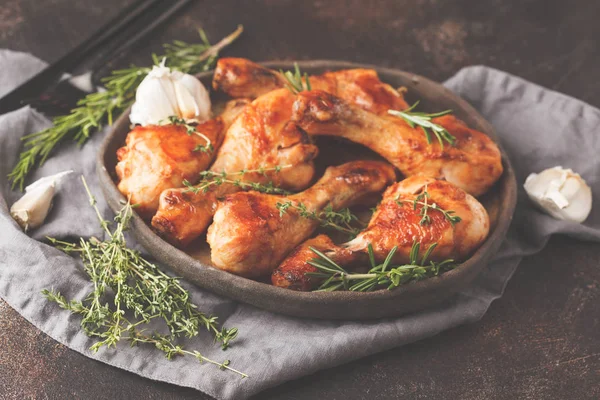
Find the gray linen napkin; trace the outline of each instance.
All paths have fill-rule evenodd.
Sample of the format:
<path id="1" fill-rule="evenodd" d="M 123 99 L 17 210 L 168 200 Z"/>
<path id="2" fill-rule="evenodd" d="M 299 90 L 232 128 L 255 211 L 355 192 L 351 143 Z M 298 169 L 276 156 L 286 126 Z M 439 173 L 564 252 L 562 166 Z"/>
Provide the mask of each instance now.
<path id="1" fill-rule="evenodd" d="M 55 249 L 40 242 L 46 235 L 62 238 L 102 234 L 79 180 L 73 177 L 64 183 L 45 225 L 31 233 L 31 238 L 22 232 L 8 214 L 8 207 L 21 195 L 10 189 L 5 177 L 15 163 L 20 149 L 19 137 L 49 125 L 48 121 L 31 109 L 25 108 L 0 117 L 0 296 L 29 321 L 56 340 L 85 355 L 149 378 L 195 388 L 220 399 L 245 398 L 271 386 L 378 352 L 428 337 L 455 326 L 480 319 L 494 299 L 498 299 L 523 256 L 540 251 L 552 233 L 563 233 L 585 240 L 600 241 L 600 176 L 600 110 L 572 98 L 545 89 L 508 74 L 485 67 L 477 66 L 464 69 L 445 83 L 448 87 L 472 103 L 494 126 L 515 167 L 520 187 L 528 173 L 557 165 L 572 168 L 583 176 L 593 189 L 596 204 L 586 223 L 582 225 L 555 220 L 534 209 L 520 189 L 517 213 L 509 234 L 498 255 L 472 286 L 437 308 L 398 318 L 367 322 L 297 319 L 270 313 L 211 294 L 187 284 L 194 301 L 203 310 L 217 314 L 228 327 L 239 327 L 240 337 L 228 351 L 222 352 L 205 333 L 187 343 L 189 347 L 201 349 L 206 356 L 219 360 L 231 358 L 232 366 L 249 374 L 248 380 L 207 365 L 200 365 L 192 357 L 180 357 L 168 362 L 155 348 L 146 347 L 130 348 L 126 345 L 102 350 L 94 355 L 88 350 L 93 342 L 80 331 L 78 318 L 46 301 L 39 293 L 43 288 L 55 288 L 68 297 L 81 298 L 89 287 L 77 261 Z M 103 201 L 94 170 L 94 154 L 104 135 L 99 133 L 80 149 L 72 144 L 62 147 L 30 180 L 68 169 L 84 174 L 107 217 L 112 215 Z M 39 60 L 21 53 L 0 50 L 0 95 L 18 84 L 44 65 Z"/>

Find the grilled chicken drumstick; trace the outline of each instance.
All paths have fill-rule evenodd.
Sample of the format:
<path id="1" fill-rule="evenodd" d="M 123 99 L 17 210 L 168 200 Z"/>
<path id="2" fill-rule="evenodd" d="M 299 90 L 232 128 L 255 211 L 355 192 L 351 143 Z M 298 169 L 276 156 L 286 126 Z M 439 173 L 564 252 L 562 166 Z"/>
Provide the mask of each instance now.
<path id="1" fill-rule="evenodd" d="M 380 81 L 376 71 L 371 69 L 347 69 L 310 77 L 310 85 L 312 89 L 319 89 L 335 95 L 365 110 L 379 114 L 386 114 L 388 109 L 395 109 L 402 110 L 408 107 L 401 93 L 390 86 Z M 287 82 L 283 75 L 278 71 L 271 70 L 244 58 L 221 58 L 217 63 L 213 79 L 213 89 L 222 91 L 232 97 L 255 98 L 278 88 L 286 87 Z"/>
<path id="2" fill-rule="evenodd" d="M 432 244 L 438 243 L 430 258 L 439 261 L 450 258 L 459 261 L 464 260 L 483 243 L 489 232 L 489 220 L 486 210 L 475 198 L 448 182 L 421 176 L 413 176 L 391 186 L 386 191 L 367 228 L 354 239 L 337 247 L 325 235 L 307 241 L 292 252 L 272 274 L 272 283 L 277 286 L 298 290 L 312 290 L 318 284 L 318 280 L 304 274 L 308 272 L 316 272 L 316 268 L 307 263 L 316 256 L 308 247 L 312 246 L 322 251 L 336 262 L 347 265 L 360 255 L 367 253 L 369 243 L 373 248 L 376 261 L 382 262 L 393 247 L 397 246 L 392 263 L 409 263 L 409 255 L 414 242 L 420 242 L 420 257 Z M 423 211 L 425 201 L 430 205 L 435 204 L 438 209 L 427 207 L 428 219 L 424 222 Z M 454 212 L 449 216 L 457 216 L 461 219 L 453 223 L 441 210 Z"/>
<path id="3" fill-rule="evenodd" d="M 333 167 L 329 167 L 322 178 L 314 185 L 303 192 L 285 197 L 254 192 L 240 192 L 226 196 L 219 204 L 212 224 L 208 229 L 207 240 L 211 248 L 211 260 L 216 267 L 238 275 L 255 278 L 269 274 L 294 247 L 310 236 L 319 225 L 319 221 L 302 215 L 300 208 L 307 213 L 319 213 L 329 206 L 335 211 L 342 208 L 360 204 L 395 181 L 395 173 L 393 167 L 386 163 L 377 161 L 356 161 Z M 281 212 L 281 205 L 288 202 L 292 205 Z"/>
<path id="4" fill-rule="evenodd" d="M 246 182 L 270 183 L 285 189 L 300 190 L 308 186 L 314 174 L 314 166 L 312 161 L 319 151 L 309 140 L 308 136 L 289 121 L 292 105 L 295 98 L 287 89 L 278 89 L 258 98 L 245 108 L 226 133 L 224 141 L 210 170 L 219 174 L 225 171 L 231 174 L 231 179 L 241 179 Z M 242 189 L 231 184 L 222 184 L 197 193 L 190 192 L 187 188 L 165 190 L 161 195 L 158 210 L 152 221 L 152 225 L 157 232 L 171 243 L 181 247 L 186 245 L 205 232 L 214 214 L 217 198 Z M 246 173 L 240 176 L 239 171 L 266 169 L 265 173 Z M 268 169 L 277 166 L 283 167 L 279 172 Z"/>
<path id="5" fill-rule="evenodd" d="M 315 172 L 311 160 L 317 153 L 317 148 L 309 144 L 306 135 L 298 129 L 294 123 L 287 123 L 291 116 L 295 95 L 286 89 L 275 89 L 285 85 L 279 72 L 272 71 L 245 59 L 227 58 L 219 60 L 212 85 L 233 96 L 253 97 L 259 96 L 242 114 L 235 124 L 227 131 L 223 144 L 210 170 L 219 173 L 225 171 L 231 173 L 261 167 L 268 169 L 277 165 L 290 167 L 275 174 L 245 174 L 240 178 L 247 182 L 265 183 L 270 181 L 283 188 L 297 190 L 305 189 Z M 239 187 L 225 184 L 210 189 L 207 193 L 191 193 L 185 189 L 166 190 L 161 196 L 158 212 L 151 223 L 156 231 L 168 241 L 180 247 L 187 245 L 195 238 L 204 233 L 212 218 L 217 198 L 226 194 L 240 191 Z M 358 69 L 333 72 L 311 78 L 311 85 L 325 89 L 369 111 L 385 114 L 389 108 L 403 108 L 407 106 L 402 96 L 390 86 L 381 82 L 374 70 Z"/>
<path id="6" fill-rule="evenodd" d="M 342 137 L 365 146 L 378 153 L 399 169 L 406 176 L 422 174 L 449 181 L 476 197 L 486 192 L 501 175 L 503 170 L 500 151 L 495 143 L 483 133 L 470 129 L 461 121 L 451 115 L 435 118 L 433 121 L 445 128 L 456 138 L 455 146 L 447 144 L 442 148 L 436 140 L 429 144 L 425 135 L 419 127 L 411 127 L 401 118 L 385 115 L 375 115 L 324 91 L 313 90 L 300 93 L 294 105 L 293 120 L 310 135 L 329 135 Z"/>
<path id="7" fill-rule="evenodd" d="M 127 136 L 126 145 L 117 151 L 118 162 L 116 172 L 119 179 L 118 187 L 122 194 L 131 200 L 131 204 L 137 204 L 136 210 L 143 218 L 150 219 L 158 209 L 160 193 L 165 189 L 182 187 L 184 179 L 195 182 L 199 179 L 199 172 L 204 171 L 210 164 L 223 139 L 225 132 L 244 107 L 249 101 L 239 99 L 229 101 L 222 115 L 196 126 L 196 131 L 201 134 L 189 134 L 185 126 L 172 124 L 162 125 L 137 126 Z M 197 146 L 207 146 L 207 137 L 215 151 L 197 151 Z"/>

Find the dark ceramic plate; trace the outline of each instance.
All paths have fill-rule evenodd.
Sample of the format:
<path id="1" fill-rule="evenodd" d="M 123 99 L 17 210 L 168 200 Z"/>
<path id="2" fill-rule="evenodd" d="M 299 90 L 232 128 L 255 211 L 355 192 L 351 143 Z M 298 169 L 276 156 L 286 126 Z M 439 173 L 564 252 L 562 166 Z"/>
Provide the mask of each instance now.
<path id="1" fill-rule="evenodd" d="M 392 290 L 381 290 L 367 293 L 345 292 L 297 292 L 244 278 L 213 268 L 210 264 L 208 244 L 197 242 L 194 253 L 181 251 L 158 237 L 143 220 L 135 214 L 132 223 L 132 232 L 140 243 L 159 261 L 170 268 L 174 273 L 212 292 L 274 312 L 295 316 L 328 319 L 371 319 L 397 316 L 422 309 L 444 301 L 469 284 L 486 266 L 504 239 L 512 218 L 516 201 L 516 184 L 514 172 L 506 155 L 502 150 L 504 173 L 492 190 L 480 199 L 488 211 L 491 222 L 490 235 L 483 245 L 465 262 L 455 269 L 437 277 L 405 285 Z M 471 127 L 485 133 L 497 142 L 495 134 L 490 124 L 467 103 L 439 84 L 417 75 L 397 70 L 337 61 L 308 61 L 299 63 L 302 70 L 312 74 L 318 74 L 326 71 L 353 68 L 373 68 L 377 70 L 381 80 L 395 87 L 405 86 L 408 90 L 407 97 L 409 101 L 421 100 L 422 109 L 434 111 L 450 109 Z M 106 198 L 112 209 L 116 211 L 121 208 L 121 201 L 125 200 L 116 187 L 115 180 L 116 150 L 123 145 L 129 129 L 128 110 L 118 120 L 102 145 L 97 159 L 100 181 Z M 291 62 L 269 62 L 263 64 L 274 69 L 293 69 Z M 360 156 L 371 157 L 369 150 L 357 150 L 356 146 L 348 152 Z M 210 87 L 212 72 L 199 75 L 206 87 Z"/>

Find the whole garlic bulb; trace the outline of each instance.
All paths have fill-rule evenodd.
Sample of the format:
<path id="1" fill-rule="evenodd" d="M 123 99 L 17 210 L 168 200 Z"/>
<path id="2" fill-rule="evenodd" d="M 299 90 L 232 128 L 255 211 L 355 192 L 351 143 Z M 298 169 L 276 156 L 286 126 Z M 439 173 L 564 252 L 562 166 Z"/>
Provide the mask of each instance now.
<path id="1" fill-rule="evenodd" d="M 533 173 L 528 176 L 524 184 L 524 188 L 531 200 L 543 210 L 555 218 L 563 220 L 567 220 L 581 223 L 587 218 L 591 210 L 592 204 L 592 194 L 591 189 L 580 175 L 567 168 L 557 167 L 547 169 L 537 174 Z"/>
<path id="2" fill-rule="evenodd" d="M 176 116 L 180 118 L 202 122 L 210 118 L 211 114 L 211 102 L 208 92 L 201 82 L 194 76 L 177 71 L 172 71 L 164 65 L 164 59 L 160 66 L 155 66 L 139 85 L 136 92 L 136 100 L 131 109 L 130 118 L 130 123 L 144 125 L 158 124 L 165 121 L 171 116 Z"/>
<path id="3" fill-rule="evenodd" d="M 39 227 L 44 221 L 51 207 L 56 185 L 59 180 L 64 176 L 74 172 L 69 170 L 50 176 L 42 178 L 26 187 L 25 191 L 25 195 L 12 205 L 10 211 L 11 215 L 25 231 Z"/>

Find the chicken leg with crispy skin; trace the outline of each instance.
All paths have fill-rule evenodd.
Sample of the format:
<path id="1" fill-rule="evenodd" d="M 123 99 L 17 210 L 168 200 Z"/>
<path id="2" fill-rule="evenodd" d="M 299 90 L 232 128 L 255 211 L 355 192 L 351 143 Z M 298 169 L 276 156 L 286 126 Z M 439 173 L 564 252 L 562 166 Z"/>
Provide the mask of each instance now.
<path id="1" fill-rule="evenodd" d="M 305 207 L 305 212 L 318 214 L 329 205 L 335 210 L 363 203 L 366 199 L 379 192 L 395 180 L 395 173 L 393 167 L 386 163 L 377 161 L 354 161 L 335 167 L 329 167 L 322 178 L 314 185 L 303 192 L 285 197 L 254 192 L 240 192 L 226 196 L 219 204 L 212 224 L 207 231 L 207 240 L 211 248 L 211 260 L 216 267 L 238 275 L 255 278 L 269 274 L 294 247 L 310 236 L 319 225 L 319 221 L 302 215 L 297 207 Z M 280 205 L 288 202 L 294 205 L 280 212 Z"/>
<path id="2" fill-rule="evenodd" d="M 312 89 L 319 89 L 335 95 L 365 110 L 379 114 L 386 114 L 388 109 L 397 109 L 402 110 L 408 107 L 401 93 L 390 86 L 380 81 L 376 71 L 371 69 L 349 69 L 332 72 L 327 72 L 321 75 L 311 76 L 309 80 Z M 284 87 L 287 82 L 283 75 L 278 71 L 271 70 L 244 58 L 221 58 L 217 63 L 213 79 L 213 89 L 222 91 L 232 97 L 256 98 L 273 90 Z"/>
<path id="3" fill-rule="evenodd" d="M 483 133 L 470 129 L 461 121 L 451 115 L 435 118 L 434 122 L 446 128 L 456 139 L 455 147 L 447 144 L 443 147 L 435 140 L 429 144 L 422 130 L 417 127 L 412 127 L 400 118 L 392 116 L 375 115 L 337 97 L 322 91 L 306 91 L 299 94 L 294 105 L 293 120 L 310 135 L 329 135 L 342 137 L 365 146 L 378 153 L 394 165 L 406 176 L 422 174 L 449 181 L 473 195 L 478 196 L 486 192 L 502 174 L 503 170 L 500 151 L 495 143 Z"/>
<path id="4" fill-rule="evenodd" d="M 224 141 L 210 170 L 217 173 L 227 172 L 233 174 L 243 170 L 267 169 L 265 173 L 247 173 L 230 177 L 234 179 L 265 184 L 270 183 L 285 189 L 300 190 L 308 186 L 314 174 L 314 166 L 312 161 L 319 151 L 309 140 L 308 136 L 289 121 L 292 105 L 295 98 L 287 89 L 278 89 L 258 98 L 245 108 L 226 133 Z M 152 226 L 160 235 L 173 244 L 183 247 L 205 232 L 214 214 L 217 199 L 223 195 L 241 190 L 238 186 L 223 184 L 216 186 L 211 186 L 208 191 L 193 193 L 184 188 L 167 190 L 161 194 L 158 211 L 152 221 Z M 284 167 L 279 171 L 267 170 L 276 166 Z"/>
<path id="5" fill-rule="evenodd" d="M 137 126 L 127 136 L 126 145 L 117 151 L 118 162 L 116 172 L 119 179 L 118 187 L 122 194 L 129 198 L 132 204 L 137 204 L 136 211 L 144 218 L 150 219 L 158 209 L 160 193 L 165 189 L 182 187 L 184 179 L 195 182 L 199 179 L 199 172 L 204 171 L 210 164 L 223 139 L 225 132 L 247 103 L 247 101 L 239 99 L 228 102 L 223 114 L 197 126 L 196 131 L 202 134 L 189 134 L 185 126 L 172 124 L 162 125 Z M 198 146 L 205 146 L 207 137 L 215 150 L 201 152 L 196 150 Z"/>
<path id="6" fill-rule="evenodd" d="M 394 263 L 409 263 L 409 257 L 413 243 L 420 242 L 420 257 L 432 244 L 438 243 L 430 258 L 435 261 L 439 261 L 450 258 L 459 261 L 464 260 L 483 243 L 489 232 L 489 219 L 486 210 L 475 198 L 448 182 L 421 176 L 413 176 L 393 185 L 387 189 L 367 228 L 354 239 L 337 247 L 326 237 L 318 237 L 305 242 L 291 253 L 272 274 L 272 283 L 277 286 L 298 290 L 310 290 L 316 287 L 319 281 L 304 274 L 308 272 L 316 272 L 316 268 L 307 263 L 316 256 L 308 247 L 315 247 L 340 264 L 348 264 L 367 253 L 369 243 L 373 248 L 376 261 L 382 262 L 393 248 L 398 247 L 393 259 Z M 440 210 L 428 209 L 429 223 L 421 223 L 423 205 L 418 204 L 414 208 L 414 200 L 426 190 L 429 196 L 428 204 L 435 204 L 444 211 L 453 211 L 461 220 L 452 224 Z"/>

